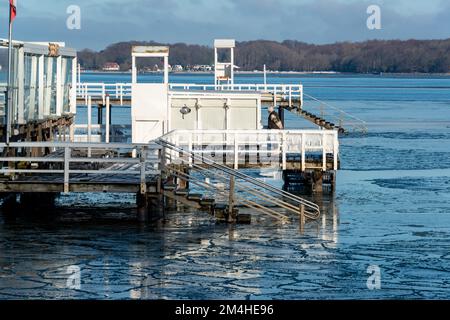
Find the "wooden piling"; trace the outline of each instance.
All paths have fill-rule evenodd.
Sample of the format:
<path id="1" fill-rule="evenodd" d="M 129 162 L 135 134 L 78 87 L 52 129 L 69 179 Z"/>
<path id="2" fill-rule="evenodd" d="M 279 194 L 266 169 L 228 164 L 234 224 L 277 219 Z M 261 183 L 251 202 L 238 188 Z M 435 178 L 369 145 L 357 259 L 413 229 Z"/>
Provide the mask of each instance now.
<path id="1" fill-rule="evenodd" d="M 313 173 L 313 178 L 312 180 L 313 184 L 312 189 L 314 193 L 322 193 L 323 191 L 323 172 L 321 171 L 315 170 Z"/>
<path id="2" fill-rule="evenodd" d="M 305 206 L 302 204 L 300 208 L 300 230 L 302 234 L 304 231 L 304 227 L 306 223 L 305 210 Z"/>
<path id="3" fill-rule="evenodd" d="M 137 220 L 140 222 L 147 222 L 149 218 L 148 209 L 149 208 L 148 199 L 147 195 L 140 192 L 138 192 L 136 196 L 137 212 Z"/>
<path id="4" fill-rule="evenodd" d="M 234 176 L 230 176 L 229 196 L 228 215 L 228 219 L 230 223 L 235 222 L 236 220 L 236 216 L 234 208 L 235 204 L 235 178 Z"/>
<path id="5" fill-rule="evenodd" d="M 165 211 L 164 208 L 164 199 L 162 194 L 158 193 L 149 193 L 143 194 L 140 192 L 136 194 L 137 212 L 137 221 L 142 222 L 156 221 L 164 218 Z"/>

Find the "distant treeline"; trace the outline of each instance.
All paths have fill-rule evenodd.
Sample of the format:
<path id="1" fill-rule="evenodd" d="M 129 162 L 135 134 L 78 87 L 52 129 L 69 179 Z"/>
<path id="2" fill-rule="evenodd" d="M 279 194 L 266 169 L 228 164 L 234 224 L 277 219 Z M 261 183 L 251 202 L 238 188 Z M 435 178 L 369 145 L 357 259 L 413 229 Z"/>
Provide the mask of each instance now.
<path id="1" fill-rule="evenodd" d="M 355 43 L 346 42 L 322 45 L 316 45 L 295 41 L 278 42 L 261 40 L 238 43 L 236 51 L 236 64 L 244 71 L 262 70 L 265 63 L 269 70 L 280 71 L 329 71 L 361 73 L 450 73 L 450 39 L 445 40 L 409 40 L 405 41 L 395 40 L 377 40 Z M 131 66 L 131 45 L 162 45 L 154 42 L 139 42 L 135 41 L 117 43 L 109 46 L 104 50 L 97 52 L 87 49 L 79 52 L 79 60 L 82 66 L 87 69 L 101 69 L 106 62 L 117 62 L 123 70 L 129 70 Z M 213 64 L 213 49 L 207 46 L 191 45 L 178 43 L 170 45 L 170 64 L 184 66 Z M 148 62 L 141 65 L 143 67 L 154 65 L 156 62 Z"/>

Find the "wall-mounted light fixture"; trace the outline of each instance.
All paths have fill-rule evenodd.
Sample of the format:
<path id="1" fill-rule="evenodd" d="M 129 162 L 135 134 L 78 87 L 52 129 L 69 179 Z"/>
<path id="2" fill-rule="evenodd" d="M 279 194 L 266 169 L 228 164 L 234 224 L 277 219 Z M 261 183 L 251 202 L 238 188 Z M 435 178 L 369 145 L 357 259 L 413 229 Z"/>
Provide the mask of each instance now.
<path id="1" fill-rule="evenodd" d="M 185 115 L 186 115 L 192 112 L 191 108 L 190 108 L 185 104 L 180 110 L 181 115 L 182 113 L 182 117 L 184 120 Z"/>

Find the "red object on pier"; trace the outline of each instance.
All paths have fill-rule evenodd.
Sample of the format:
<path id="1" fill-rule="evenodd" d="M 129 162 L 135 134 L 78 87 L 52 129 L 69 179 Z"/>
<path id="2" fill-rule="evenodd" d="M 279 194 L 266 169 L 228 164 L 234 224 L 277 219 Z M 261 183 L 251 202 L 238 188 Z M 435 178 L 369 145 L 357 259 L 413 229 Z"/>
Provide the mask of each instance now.
<path id="1" fill-rule="evenodd" d="M 12 23 L 14 20 L 16 16 L 16 0 L 10 0 L 10 22 Z"/>

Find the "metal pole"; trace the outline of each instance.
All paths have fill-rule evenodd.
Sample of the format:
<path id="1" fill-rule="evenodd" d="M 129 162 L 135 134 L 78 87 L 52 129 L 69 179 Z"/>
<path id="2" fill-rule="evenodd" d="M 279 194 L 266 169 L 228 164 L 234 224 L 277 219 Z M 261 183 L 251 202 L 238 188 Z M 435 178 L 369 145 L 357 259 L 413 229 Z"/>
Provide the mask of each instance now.
<path id="1" fill-rule="evenodd" d="M 106 124 L 105 122 L 106 127 L 105 131 L 106 143 L 109 143 L 110 141 L 110 126 L 111 122 L 110 111 L 110 98 L 108 95 L 106 98 Z"/>
<path id="2" fill-rule="evenodd" d="M 78 75 L 78 84 L 82 83 L 81 82 L 81 64 L 78 64 L 77 70 L 78 72 L 77 71 Z"/>
<path id="3" fill-rule="evenodd" d="M 264 83 L 265 91 L 267 91 L 267 75 L 266 64 L 264 64 Z"/>
<path id="4" fill-rule="evenodd" d="M 9 34 L 8 57 L 8 62 L 7 85 L 7 108 L 5 109 L 6 131 L 6 143 L 9 144 L 11 135 L 11 124 L 12 102 L 12 65 L 12 30 L 11 11 L 10 9 L 9 20 Z"/>
<path id="5" fill-rule="evenodd" d="M 231 85 L 234 85 L 234 69 L 235 67 L 234 63 L 235 65 L 234 52 L 234 48 L 231 48 Z"/>
<path id="6" fill-rule="evenodd" d="M 91 143 L 91 139 L 92 121 L 92 99 L 90 95 L 88 98 L 88 108 L 87 112 L 88 122 L 88 133 L 87 131 L 88 136 L 87 136 L 89 145 Z M 91 156 L 91 147 L 89 147 L 88 150 L 88 158 L 92 157 Z"/>

